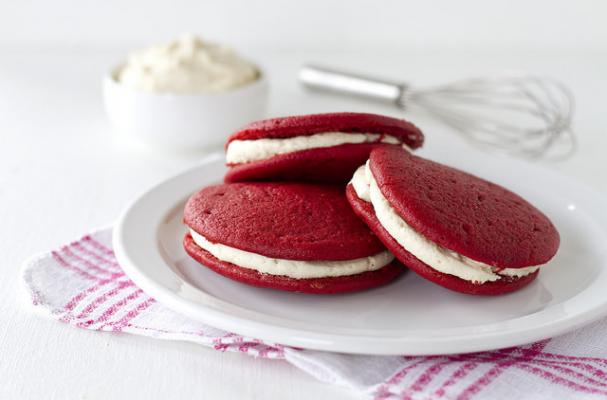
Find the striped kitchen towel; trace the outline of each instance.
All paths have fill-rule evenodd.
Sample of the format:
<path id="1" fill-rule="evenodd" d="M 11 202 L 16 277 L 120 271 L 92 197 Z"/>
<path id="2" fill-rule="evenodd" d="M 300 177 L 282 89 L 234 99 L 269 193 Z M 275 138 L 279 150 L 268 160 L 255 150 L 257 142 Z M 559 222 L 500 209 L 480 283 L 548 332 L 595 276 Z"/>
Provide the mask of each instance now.
<path id="1" fill-rule="evenodd" d="M 173 312 L 149 297 L 126 276 L 114 256 L 111 246 L 111 229 L 104 229 L 85 236 L 56 250 L 30 259 L 24 265 L 23 278 L 34 306 L 56 320 L 84 329 L 130 333 L 161 339 L 190 341 L 222 351 L 234 351 L 258 357 L 284 360 L 323 381 L 368 394 L 370 398 L 381 399 L 551 399 L 607 399 L 607 319 L 569 334 L 529 345 L 479 353 L 443 356 L 368 356 L 339 354 L 285 347 L 213 328 Z"/>

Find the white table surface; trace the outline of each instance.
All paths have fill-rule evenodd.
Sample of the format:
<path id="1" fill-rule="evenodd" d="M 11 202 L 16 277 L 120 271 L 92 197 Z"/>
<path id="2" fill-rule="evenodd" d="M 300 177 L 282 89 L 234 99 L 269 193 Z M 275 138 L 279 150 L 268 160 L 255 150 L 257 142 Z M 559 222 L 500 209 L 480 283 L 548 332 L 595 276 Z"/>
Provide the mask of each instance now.
<path id="1" fill-rule="evenodd" d="M 200 397 L 212 399 L 251 398 L 275 399 L 292 398 L 353 398 L 354 394 L 321 383 L 281 361 L 257 360 L 244 355 L 218 352 L 192 344 L 160 341 L 125 335 L 84 331 L 41 318 L 32 312 L 22 290 L 19 273 L 21 263 L 28 256 L 54 247 L 74 238 L 92 228 L 112 222 L 127 202 L 150 185 L 191 165 L 196 159 L 147 153 L 125 147 L 112 137 L 101 104 L 100 78 L 107 66 L 115 62 L 125 51 L 118 49 L 41 48 L 7 49 L 0 52 L 0 274 L 0 398 L 185 398 Z M 254 52 L 267 68 L 272 87 L 269 115 L 341 110 L 362 110 L 398 114 L 386 107 L 307 94 L 298 87 L 294 79 L 298 67 L 303 61 L 314 60 L 422 83 L 431 83 L 474 74 L 495 71 L 503 67 L 526 69 L 559 77 L 573 89 L 579 99 L 576 125 L 580 146 L 575 156 L 564 162 L 544 164 L 607 193 L 607 112 L 607 53 L 559 53 L 437 49 L 393 52 L 359 50 L 355 52 L 306 52 L 261 50 Z M 427 132 L 426 154 L 446 145 L 453 151 L 465 151 L 468 145 L 445 128 L 424 119 L 412 117 Z"/>

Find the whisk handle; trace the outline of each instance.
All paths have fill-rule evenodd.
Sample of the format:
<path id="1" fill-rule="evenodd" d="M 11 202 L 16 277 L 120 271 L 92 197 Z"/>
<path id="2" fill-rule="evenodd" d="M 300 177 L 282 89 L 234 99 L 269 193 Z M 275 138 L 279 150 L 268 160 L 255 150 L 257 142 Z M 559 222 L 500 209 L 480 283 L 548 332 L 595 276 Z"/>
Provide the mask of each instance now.
<path id="1" fill-rule="evenodd" d="M 306 65 L 300 69 L 299 78 L 300 82 L 306 87 L 313 89 L 322 90 L 330 92 L 363 97 L 386 102 L 395 103 L 399 102 L 406 87 L 402 84 L 388 81 L 359 75 L 312 65 Z"/>

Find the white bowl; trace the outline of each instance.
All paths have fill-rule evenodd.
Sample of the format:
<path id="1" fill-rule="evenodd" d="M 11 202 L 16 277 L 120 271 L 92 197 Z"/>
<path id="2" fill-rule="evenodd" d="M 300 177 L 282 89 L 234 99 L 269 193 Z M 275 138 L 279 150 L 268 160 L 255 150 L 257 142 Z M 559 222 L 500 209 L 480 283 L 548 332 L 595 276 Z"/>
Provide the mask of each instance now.
<path id="1" fill-rule="evenodd" d="M 122 85 L 116 78 L 117 68 L 104 77 L 103 86 L 105 107 L 111 122 L 118 134 L 134 141 L 158 148 L 174 151 L 195 151 L 216 147 L 225 142 L 228 135 L 247 123 L 263 118 L 268 98 L 268 85 L 265 75 L 261 73 L 259 79 L 245 86 L 219 93 L 197 94 L 177 94 L 145 92 Z"/>

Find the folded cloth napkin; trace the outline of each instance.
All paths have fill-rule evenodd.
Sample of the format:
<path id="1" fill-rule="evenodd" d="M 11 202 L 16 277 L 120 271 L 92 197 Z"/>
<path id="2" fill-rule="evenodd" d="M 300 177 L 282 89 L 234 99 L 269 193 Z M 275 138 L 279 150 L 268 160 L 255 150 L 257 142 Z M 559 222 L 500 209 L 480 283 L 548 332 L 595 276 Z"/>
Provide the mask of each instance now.
<path id="1" fill-rule="evenodd" d="M 346 387 L 376 399 L 512 399 L 607 399 L 607 319 L 572 333 L 529 345 L 480 353 L 445 356 L 370 356 L 350 355 L 291 348 L 228 332 L 208 326 L 171 311 L 148 296 L 125 276 L 113 253 L 111 246 L 111 229 L 104 229 L 85 236 L 54 251 L 31 258 L 24 265 L 23 278 L 34 306 L 56 320 L 89 330 L 122 332 L 169 340 L 183 340 L 198 343 L 222 351 L 235 351 L 258 357 L 285 360 L 322 381 Z"/>

